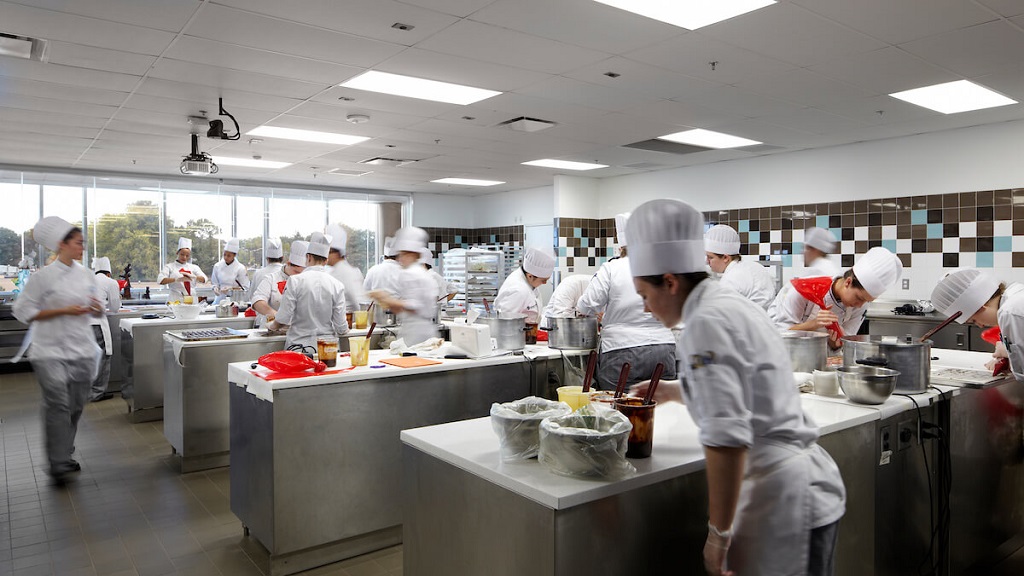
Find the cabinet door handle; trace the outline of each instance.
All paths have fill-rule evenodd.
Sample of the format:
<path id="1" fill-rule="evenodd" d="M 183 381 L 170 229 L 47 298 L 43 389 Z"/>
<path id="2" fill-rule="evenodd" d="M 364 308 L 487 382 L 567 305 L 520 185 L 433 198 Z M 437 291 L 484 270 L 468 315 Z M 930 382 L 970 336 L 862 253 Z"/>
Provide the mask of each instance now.
<path id="1" fill-rule="evenodd" d="M 956 344 L 958 348 L 963 348 L 965 345 L 965 334 L 961 332 L 956 334 Z"/>

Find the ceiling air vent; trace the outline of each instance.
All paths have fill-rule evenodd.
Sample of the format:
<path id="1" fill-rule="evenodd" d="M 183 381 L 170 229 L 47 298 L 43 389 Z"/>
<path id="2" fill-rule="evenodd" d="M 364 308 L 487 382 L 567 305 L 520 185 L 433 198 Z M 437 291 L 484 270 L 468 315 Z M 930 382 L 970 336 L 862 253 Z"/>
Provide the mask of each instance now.
<path id="1" fill-rule="evenodd" d="M 39 61 L 44 62 L 48 62 L 48 41 L 46 40 L 14 35 L 0 32 L 0 56 L 8 56 Z"/>
<path id="2" fill-rule="evenodd" d="M 557 124 L 554 122 L 533 118 L 523 116 L 502 122 L 496 126 L 503 127 L 518 131 L 529 132 L 535 132 L 549 128 Z"/>
<path id="3" fill-rule="evenodd" d="M 652 139 L 624 145 L 625 147 L 680 155 L 711 151 L 715 149 L 705 147 L 679 143 L 658 139 Z"/>
<path id="4" fill-rule="evenodd" d="M 361 164 L 365 164 L 377 166 L 398 167 L 403 165 L 412 163 L 418 160 L 388 158 L 384 157 L 375 157 L 370 159 L 365 160 L 358 162 Z"/>
<path id="5" fill-rule="evenodd" d="M 361 176 L 372 173 L 372 171 L 359 171 L 353 170 L 333 169 L 326 172 L 334 175 L 348 176 L 352 176 L 356 177 Z"/>

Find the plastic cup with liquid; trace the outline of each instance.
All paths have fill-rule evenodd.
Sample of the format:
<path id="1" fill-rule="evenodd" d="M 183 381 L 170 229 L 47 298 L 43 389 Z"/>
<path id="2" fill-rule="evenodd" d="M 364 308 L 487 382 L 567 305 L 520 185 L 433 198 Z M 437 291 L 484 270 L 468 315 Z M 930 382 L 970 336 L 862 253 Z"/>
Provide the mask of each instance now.
<path id="1" fill-rule="evenodd" d="M 319 337 L 317 340 L 317 351 L 319 359 L 328 367 L 336 367 L 338 349 L 338 339 L 335 337 Z"/>
<path id="2" fill-rule="evenodd" d="M 363 329 L 367 328 L 368 322 L 368 312 L 364 310 L 361 310 L 353 312 L 354 321 L 356 329 Z"/>
<path id="3" fill-rule="evenodd" d="M 556 389 L 559 402 L 564 402 L 570 406 L 574 411 L 590 403 L 590 392 L 583 393 L 582 386 L 563 386 Z"/>
<path id="4" fill-rule="evenodd" d="M 350 353 L 350 359 L 352 367 L 361 366 L 367 366 L 370 346 L 369 343 L 364 336 L 359 336 L 355 337 L 349 337 Z"/>
<path id="5" fill-rule="evenodd" d="M 643 405 L 643 399 L 637 398 L 624 397 L 615 401 L 614 407 L 629 419 L 633 427 L 628 438 L 626 456 L 630 458 L 645 458 L 650 456 L 653 448 L 654 418 L 656 402 L 652 401 L 650 405 Z"/>

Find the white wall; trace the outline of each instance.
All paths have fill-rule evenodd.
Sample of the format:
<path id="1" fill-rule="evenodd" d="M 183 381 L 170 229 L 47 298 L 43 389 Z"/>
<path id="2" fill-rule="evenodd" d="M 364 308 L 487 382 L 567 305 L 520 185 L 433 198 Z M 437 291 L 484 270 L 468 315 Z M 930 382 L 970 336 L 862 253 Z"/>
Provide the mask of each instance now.
<path id="1" fill-rule="evenodd" d="M 464 196 L 417 193 L 413 196 L 413 212 L 412 225 L 422 227 L 459 228 L 474 228 L 474 198 Z"/>
<path id="2" fill-rule="evenodd" d="M 474 228 L 520 225 L 543 224 L 551 224 L 554 217 L 554 197 L 553 186 L 543 187 L 505 192 L 473 198 Z"/>
<path id="3" fill-rule="evenodd" d="M 583 218 L 600 218 L 600 180 L 586 177 L 559 175 L 555 175 L 554 187 L 555 214 L 560 217 Z"/>

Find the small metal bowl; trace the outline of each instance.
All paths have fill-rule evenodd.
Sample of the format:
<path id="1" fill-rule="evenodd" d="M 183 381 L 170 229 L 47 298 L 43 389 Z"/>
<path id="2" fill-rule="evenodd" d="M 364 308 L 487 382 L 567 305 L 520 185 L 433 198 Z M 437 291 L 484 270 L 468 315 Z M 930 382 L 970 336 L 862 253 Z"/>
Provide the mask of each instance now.
<path id="1" fill-rule="evenodd" d="M 875 405 L 884 403 L 894 391 L 900 372 L 891 369 L 861 365 L 838 367 L 837 370 L 839 384 L 845 395 L 852 401 L 858 403 Z"/>

